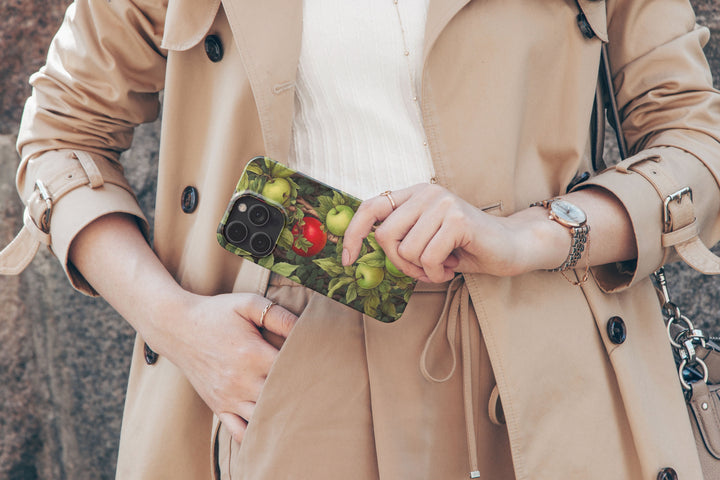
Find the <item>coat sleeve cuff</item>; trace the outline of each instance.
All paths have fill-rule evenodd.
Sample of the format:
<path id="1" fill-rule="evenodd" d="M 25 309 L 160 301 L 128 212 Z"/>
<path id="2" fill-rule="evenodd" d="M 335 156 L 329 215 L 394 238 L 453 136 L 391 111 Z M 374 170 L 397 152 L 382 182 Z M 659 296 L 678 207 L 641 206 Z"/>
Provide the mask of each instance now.
<path id="1" fill-rule="evenodd" d="M 677 258 L 668 254 L 668 250 L 662 246 L 663 223 L 663 199 L 658 194 L 653 185 L 640 175 L 630 170 L 624 171 L 611 167 L 578 186 L 576 189 L 587 188 L 592 186 L 602 188 L 611 193 L 622 203 L 631 221 L 638 254 L 635 260 L 592 267 L 593 274 L 601 288 L 608 293 L 620 291 L 647 277 L 664 263 Z M 695 194 L 696 213 L 701 225 L 707 220 L 712 224 L 703 206 L 713 204 L 712 200 L 717 200 L 718 190 L 716 183 L 706 167 L 697 157 L 679 148 L 671 147 L 656 147 L 637 154 L 627 161 L 653 158 L 659 168 L 666 170 L 675 178 L 682 187 L 690 186 Z"/>
<path id="2" fill-rule="evenodd" d="M 73 287 L 82 293 L 92 296 L 99 295 L 68 259 L 70 245 L 79 232 L 95 220 L 105 215 L 113 213 L 124 213 L 132 215 L 136 218 L 138 225 L 147 239 L 149 230 L 147 221 L 135 197 L 129 192 L 123 188 L 113 184 L 106 183 L 101 187 L 93 189 L 89 187 L 80 187 L 64 195 L 53 208 L 52 220 L 50 225 L 51 249 L 62 265 Z"/>

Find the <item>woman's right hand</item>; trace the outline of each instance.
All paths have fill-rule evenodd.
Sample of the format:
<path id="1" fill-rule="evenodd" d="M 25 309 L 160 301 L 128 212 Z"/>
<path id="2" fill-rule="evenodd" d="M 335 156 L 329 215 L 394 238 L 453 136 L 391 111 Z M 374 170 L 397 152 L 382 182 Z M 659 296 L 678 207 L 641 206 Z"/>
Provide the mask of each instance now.
<path id="1" fill-rule="evenodd" d="M 169 359 L 183 372 L 201 397 L 229 430 L 235 441 L 240 442 L 252 415 L 270 369 L 278 353 L 277 349 L 267 342 L 261 333 L 260 319 L 263 311 L 271 301 L 262 296 L 246 293 L 236 293 L 213 296 L 203 296 L 186 293 L 185 301 L 173 304 L 173 321 L 167 322 L 165 331 L 155 330 L 145 339 L 153 350 Z M 267 312 L 263 320 L 263 328 L 282 337 L 288 337 L 298 317 L 279 305 L 273 305 Z"/>
<path id="2" fill-rule="evenodd" d="M 168 272 L 142 236 L 133 217 L 123 214 L 109 214 L 94 221 L 77 234 L 70 247 L 70 260 L 86 279 L 135 329 L 154 351 L 166 357 L 184 373 L 201 397 L 227 427 L 237 442 L 241 440 L 269 371 L 277 355 L 277 350 L 264 339 L 259 328 L 262 312 L 269 303 L 268 299 L 256 294 L 236 293 L 213 296 L 202 296 L 185 291 Z M 275 304 L 268 310 L 263 320 L 263 328 L 286 338 L 297 320 L 294 314 Z"/>

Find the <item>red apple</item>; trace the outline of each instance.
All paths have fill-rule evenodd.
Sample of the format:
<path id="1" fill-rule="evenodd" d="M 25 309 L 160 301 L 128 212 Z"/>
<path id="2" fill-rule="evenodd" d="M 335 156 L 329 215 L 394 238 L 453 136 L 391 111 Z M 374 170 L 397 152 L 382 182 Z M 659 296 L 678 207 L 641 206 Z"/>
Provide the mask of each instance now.
<path id="1" fill-rule="evenodd" d="M 305 216 L 302 221 L 295 224 L 291 231 L 295 240 L 293 243 L 293 251 L 297 254 L 304 257 L 310 257 L 315 255 L 323 249 L 327 241 L 327 235 L 322 226 L 322 223 L 316 218 L 309 216 Z"/>

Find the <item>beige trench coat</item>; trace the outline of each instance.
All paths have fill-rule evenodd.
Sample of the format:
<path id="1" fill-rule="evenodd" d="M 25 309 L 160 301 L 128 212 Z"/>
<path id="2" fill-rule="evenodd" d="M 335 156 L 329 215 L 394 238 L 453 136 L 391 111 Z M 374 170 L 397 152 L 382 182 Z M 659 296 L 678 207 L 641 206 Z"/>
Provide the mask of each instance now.
<path id="1" fill-rule="evenodd" d="M 36 179 L 51 185 L 55 200 L 47 238 L 76 288 L 91 294 L 92 289 L 67 260 L 68 246 L 79 230 L 104 213 L 123 211 L 144 218 L 116 163 L 120 152 L 130 146 L 133 125 L 156 118 L 159 106 L 157 92 L 164 88 L 163 122 L 154 247 L 167 268 L 186 289 L 205 294 L 233 291 L 265 292 L 268 272 L 246 263 L 216 245 L 214 231 L 247 159 L 264 154 L 282 161 L 290 148 L 294 90 L 301 31 L 301 1 L 169 0 L 167 6 L 150 0 L 76 1 L 49 53 L 48 64 L 32 78 L 34 93 L 27 105 L 18 144 L 23 159 L 17 182 L 31 219 L 38 221 L 46 203 L 38 198 Z M 491 213 L 505 215 L 562 192 L 578 171 L 584 169 L 601 42 L 609 40 L 615 82 L 630 148 L 678 184 L 693 188 L 694 215 L 707 245 L 720 238 L 718 175 L 720 171 L 720 102 L 701 49 L 707 37 L 684 0 L 546 0 L 431 0 L 426 29 L 421 105 L 438 182 L 478 207 L 496 206 Z M 662 245 L 662 200 L 644 176 L 630 169 L 608 169 L 587 182 L 613 192 L 627 208 L 635 230 L 639 256 L 635 265 L 595 267 L 592 279 L 581 289 L 570 285 L 558 273 L 538 272 L 511 278 L 467 274 L 465 278 L 502 401 L 516 477 L 520 479 L 598 478 L 654 480 L 661 468 L 674 467 L 681 479 L 699 479 L 701 474 L 656 299 L 646 277 L 673 253 Z M 206 478 L 211 476 L 213 417 L 179 371 L 164 358 L 146 366 L 142 339 L 138 337 L 131 370 L 118 465 L 118 478 Z M 342 329 L 357 328 L 365 342 L 363 373 L 372 391 L 369 408 L 374 412 L 392 411 L 405 376 L 418 376 L 417 352 L 402 344 L 402 338 L 417 336 L 410 318 L 384 327 L 369 319 L 349 327 L 309 328 L 292 333 L 276 364 L 291 365 L 271 374 L 259 405 L 292 405 L 281 376 L 308 375 L 309 363 L 299 355 L 301 338 L 319 345 L 349 345 Z M 375 462 L 385 478 L 427 478 L 423 463 L 442 452 L 433 430 L 424 431 L 425 447 L 394 443 L 399 432 L 420 428 L 399 414 L 375 418 L 373 454 L 347 455 L 340 443 L 323 454 L 352 468 L 354 462 Z M 282 428 L 272 410 L 265 408 L 265 424 L 251 425 L 247 437 L 274 439 Z M 258 444 L 252 451 L 253 468 L 282 463 L 272 443 Z M 614 315 L 624 318 L 628 339 L 618 346 L 609 339 L 605 322 Z M 197 209 L 188 215 L 179 208 L 184 187 L 195 186 L 200 194 Z M 221 39 L 222 60 L 210 62 L 203 41 L 210 33 Z M 298 458 L 315 463 L 310 445 L 284 440 Z M 82 186 L 64 193 L 69 168 L 83 178 Z M 323 414 L 307 419 L 302 411 L 288 416 L 309 425 L 323 425 Z M 580 8 L 595 36 L 587 39 L 577 26 Z M 424 398 L 404 400 L 410 412 Z M 488 400 L 478 398 L 476 411 L 482 412 Z M 401 371 L 385 376 L 394 361 Z M 287 471 L 276 478 L 299 478 Z M 452 412 L 463 405 L 443 405 Z"/>

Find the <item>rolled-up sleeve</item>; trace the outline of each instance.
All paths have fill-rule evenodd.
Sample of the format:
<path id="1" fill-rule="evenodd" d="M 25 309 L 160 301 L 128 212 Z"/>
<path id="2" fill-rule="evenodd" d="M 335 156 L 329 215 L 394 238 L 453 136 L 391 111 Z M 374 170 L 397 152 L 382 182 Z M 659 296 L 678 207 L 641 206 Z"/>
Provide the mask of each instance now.
<path id="1" fill-rule="evenodd" d="M 46 64 L 29 79 L 34 91 L 25 106 L 17 143 L 21 161 L 17 176 L 17 188 L 27 206 L 39 184 L 49 186 L 52 205 L 49 227 L 50 248 L 60 261 L 74 287 L 86 294 L 96 293 L 69 262 L 68 251 L 74 237 L 93 220 L 110 213 L 121 212 L 135 215 L 143 232 L 147 233 L 147 222 L 119 164 L 119 155 L 131 145 L 134 126 L 157 119 L 160 107 L 159 94 L 164 85 L 165 53 L 160 47 L 163 32 L 166 4 L 149 0 L 77 0 L 68 9 L 64 20 L 50 47 Z M 89 171 L 103 178 L 88 179 L 87 184 L 66 188 L 73 180 L 72 175 Z M 66 171 L 68 176 L 66 185 L 63 180 Z"/>
<path id="2" fill-rule="evenodd" d="M 623 127 L 631 155 L 630 163 L 645 159 L 681 188 L 691 188 L 695 216 L 703 244 L 710 246 L 720 240 L 720 93 L 713 88 L 710 70 L 702 49 L 709 39 L 709 30 L 696 26 L 693 11 L 687 2 L 675 0 L 656 0 L 638 1 L 623 0 L 609 3 L 609 51 L 615 89 Z M 632 222 L 638 253 L 636 261 L 595 267 L 594 274 L 603 289 L 611 292 L 623 289 L 646 277 L 665 262 L 677 259 L 669 247 L 663 245 L 665 199 L 661 198 L 652 183 L 632 169 L 609 168 L 585 183 L 582 188 L 592 185 L 610 191 L 622 202 Z"/>

